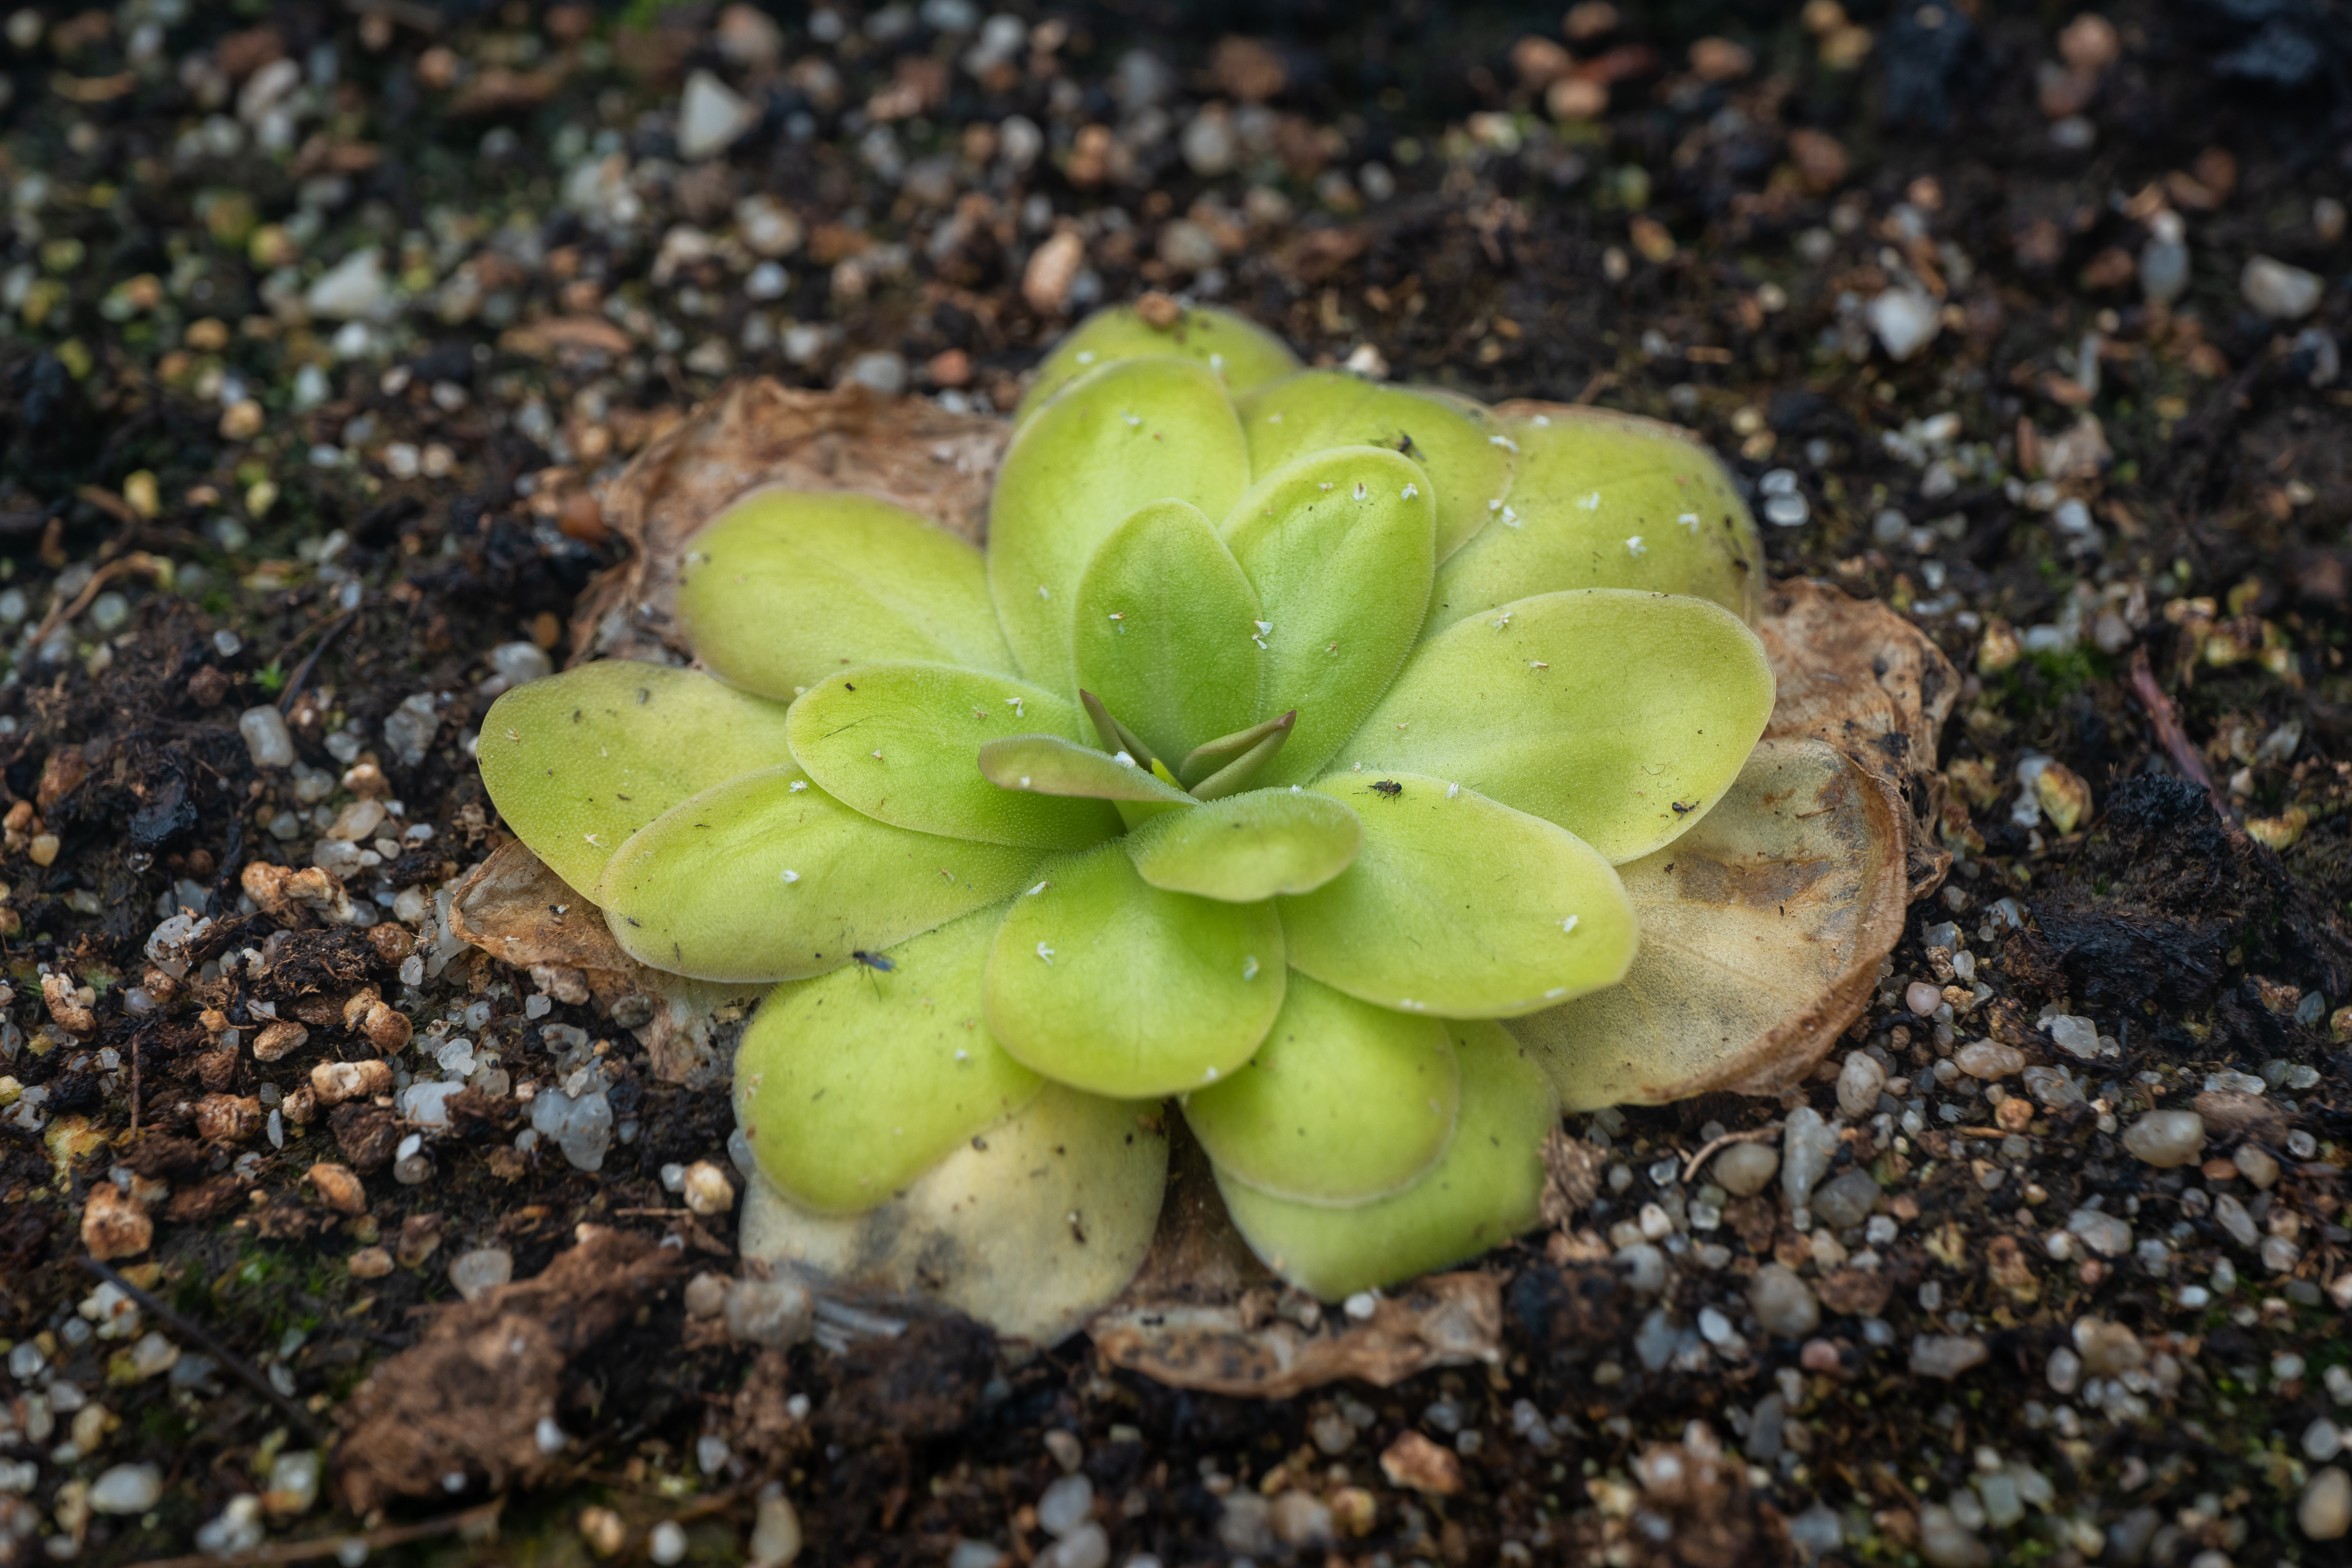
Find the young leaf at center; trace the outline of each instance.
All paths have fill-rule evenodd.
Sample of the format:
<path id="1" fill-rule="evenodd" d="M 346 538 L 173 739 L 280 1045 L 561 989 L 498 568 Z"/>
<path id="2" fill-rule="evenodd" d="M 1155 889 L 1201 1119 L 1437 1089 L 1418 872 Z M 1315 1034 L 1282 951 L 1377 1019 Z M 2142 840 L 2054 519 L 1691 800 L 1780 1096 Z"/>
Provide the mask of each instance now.
<path id="1" fill-rule="evenodd" d="M 1283 934 L 1271 903 L 1233 904 L 1166 891 L 1146 883 L 1121 846 L 1110 843 L 1078 856 L 1055 858 L 1039 868 L 1037 884 L 1017 899 L 996 937 L 985 980 L 988 1024 L 1013 1057 L 1049 1078 L 1092 1092 L 1123 1098 L 1154 1097 L 1203 1086 L 1239 1068 L 1255 1052 L 1281 1002 L 1285 983 Z"/>
<path id="2" fill-rule="evenodd" d="M 1079 583 L 1075 600 L 1074 646 L 1078 684 L 1145 742 L 1153 754 L 1173 762 L 1202 742 L 1246 728 L 1256 719 L 1263 638 L 1257 596 L 1208 519 L 1187 502 L 1170 500 L 1148 504 L 1129 516 L 1098 545 Z"/>
<path id="3" fill-rule="evenodd" d="M 1372 1006 L 1294 972 L 1282 1006 L 1255 1058 L 1224 1081 L 1185 1097 L 1185 1118 L 1223 1177 L 1300 1203 L 1348 1205 L 1387 1195 L 1410 1184 L 1442 1154 L 1454 1131 L 1459 1078 L 1444 1022 Z"/>
<path id="4" fill-rule="evenodd" d="M 1256 781 L 1265 784 L 1301 783 L 1317 775 L 1398 672 L 1420 628 L 1431 578 L 1433 505 L 1429 477 L 1396 452 L 1369 447 L 1347 447 L 1312 453 L 1261 479 L 1227 515 L 1220 530 L 1259 597 L 1268 626 L 1261 713 L 1268 718 L 1296 708 L 1299 718 L 1290 739 Z"/>
<path id="5" fill-rule="evenodd" d="M 822 1214 L 855 1213 L 882 1203 L 964 1141 L 1017 1110 L 1036 1095 L 1044 1080 L 1003 1053 L 982 1022 L 982 977 L 1003 907 L 991 905 L 890 949 L 887 973 L 853 965 L 816 978 L 781 984 L 761 1002 L 739 1047 L 735 1081 L 736 1111 L 765 1173 L 798 1203 Z"/>

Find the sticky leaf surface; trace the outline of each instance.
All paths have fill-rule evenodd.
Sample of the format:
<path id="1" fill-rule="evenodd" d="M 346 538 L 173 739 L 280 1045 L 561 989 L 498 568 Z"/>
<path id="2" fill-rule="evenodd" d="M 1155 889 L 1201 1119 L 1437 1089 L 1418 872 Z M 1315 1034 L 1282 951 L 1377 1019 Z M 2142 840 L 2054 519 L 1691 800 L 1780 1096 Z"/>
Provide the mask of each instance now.
<path id="1" fill-rule="evenodd" d="M 1038 731 L 1076 739 L 1081 720 L 1075 707 L 1063 698 L 1012 678 L 931 664 L 866 665 L 820 682 L 793 704 L 788 726 L 794 758 L 818 786 L 860 813 L 900 827 L 990 843 L 1066 849 L 1087 847 L 1120 830 L 1117 813 L 1103 802 L 1001 788 L 983 776 L 975 762 L 981 746 L 992 741 Z"/>
<path id="2" fill-rule="evenodd" d="M 1556 1101 L 1542 1070 L 1527 1059 L 1498 1024 L 1468 1022 L 1448 1026 L 1460 1074 L 1460 1101 L 1454 1135 L 1433 1168 L 1397 1194 L 1352 1207 L 1334 1208 L 1274 1197 L 1219 1173 L 1219 1188 L 1235 1225 L 1261 1259 L 1286 1281 L 1328 1301 L 1391 1284 L 1475 1257 L 1535 1225 L 1544 1177 L 1540 1150 L 1557 1118 Z"/>
<path id="3" fill-rule="evenodd" d="M 982 1020 L 982 979 L 1002 907 L 990 906 L 893 947 L 887 973 L 857 964 L 777 987 L 761 1002 L 741 1040 L 736 1060 L 735 1105 L 763 1171 L 797 1202 L 820 1213 L 855 1213 L 885 1202 L 962 1142 L 1018 1110 L 1034 1097 L 1044 1081 L 998 1047 Z"/>
<path id="4" fill-rule="evenodd" d="M 865 817 L 814 785 L 802 769 L 788 765 L 729 782 L 676 805 L 622 846 L 592 891 L 624 949 L 645 963 L 708 980 L 749 981 L 802 978 L 840 967 L 856 949 L 876 952 L 1013 893 L 1040 859 L 1037 851 L 912 832 Z"/>
<path id="5" fill-rule="evenodd" d="M 1442 564 L 1432 593 L 1428 633 L 1533 594 L 1595 587 L 1640 589 L 1706 597 L 1751 623 L 1759 616 L 1764 578 L 1762 547 L 1753 518 L 1712 453 L 1667 425 L 1597 409 L 1560 406 L 1505 423 L 1521 452 L 1506 505 L 1476 537 Z"/>
<path id="6" fill-rule="evenodd" d="M 1589 846 L 1549 821 L 1508 808 L 1464 786 L 1449 797 L 1447 782 L 1415 773 L 1331 775 L 1312 787 L 1353 805 L 1362 827 L 1363 846 L 1349 870 L 1311 893 L 1281 900 L 1292 964 L 1323 982 L 1378 1005 L 1454 1017 L 1496 1017 L 1528 1013 L 1616 982 L 1631 961 L 1635 940 L 1633 914 L 1612 868 Z M 1372 787 L 1381 782 L 1398 786 L 1392 796 Z"/>
<path id="7" fill-rule="evenodd" d="M 735 776 L 791 762 L 785 708 L 687 669 L 616 659 L 591 664 L 512 689 L 499 698 L 483 721 L 478 758 L 486 786 L 509 828 L 563 880 L 579 890 L 592 889 L 614 854 L 630 836 L 681 801 Z"/>
<path id="8" fill-rule="evenodd" d="M 1260 715 L 1270 718 L 1295 708 L 1300 716 L 1292 737 L 1257 781 L 1266 784 L 1301 783 L 1317 775 L 1399 671 L 1423 619 L 1432 569 L 1433 509 L 1429 480 L 1412 463 L 1391 451 L 1358 446 L 1310 455 L 1263 479 L 1228 513 L 1221 531 L 1255 591 L 1269 627 Z"/>
<path id="9" fill-rule="evenodd" d="M 1234 396 L 1297 369 L 1297 359 L 1279 338 L 1234 313 L 1212 307 L 1186 308 L 1171 327 L 1153 327 L 1129 304 L 1098 310 L 1061 339 L 1039 366 L 1013 416 L 1016 431 L 1073 379 L 1110 362 L 1157 354 L 1179 354 L 1194 359 L 1220 376 Z"/>
<path id="10" fill-rule="evenodd" d="M 1391 1194 L 1408 1185 L 1437 1161 L 1453 1135 L 1458 1101 L 1458 1073 L 1444 1022 L 1374 1007 L 1294 972 L 1266 1039 L 1248 1064 L 1215 1086 L 1193 1091 L 1184 1101 L 1187 1120 L 1222 1177 L 1279 1197 L 1309 1204 L 1351 1205 Z"/>
<path id="11" fill-rule="evenodd" d="M 1075 597 L 1074 640 L 1078 684 L 1171 764 L 1202 742 L 1246 728 L 1255 720 L 1262 659 L 1259 602 L 1241 569 L 1202 512 L 1182 501 L 1160 501 L 1139 508 L 1105 538 L 1087 567 Z"/>
<path id="12" fill-rule="evenodd" d="M 1345 870 L 1355 858 L 1362 838 L 1360 825 L 1346 805 L 1328 795 L 1282 788 L 1244 792 L 1186 811 L 1161 814 L 1130 834 L 1124 843 L 1144 879 L 1158 888 L 1228 901 L 1245 902 L 1317 889 Z"/>
<path id="13" fill-rule="evenodd" d="M 1538 595 L 1459 623 L 1421 646 L 1348 748 L 1347 761 L 1374 767 L 1410 769 L 1445 778 L 1564 826 L 1616 863 L 1660 848 L 1698 820 L 1736 778 L 1770 713 L 1775 686 L 1759 641 L 1735 616 L 1706 601 L 1618 590 L 1590 590 Z"/>
<path id="14" fill-rule="evenodd" d="M 1074 601 L 1078 579 L 1101 540 L 1140 506 L 1163 500 L 1180 500 L 1215 518 L 1224 515 L 1247 485 L 1248 460 L 1233 407 L 1213 371 L 1188 357 L 1163 355 L 1105 364 L 1073 382 L 1014 437 L 991 501 L 988 579 L 1004 631 L 1023 674 L 1040 685 L 1074 695 L 1072 635 Z"/>
<path id="15" fill-rule="evenodd" d="M 982 554 L 972 543 L 908 511 L 865 496 L 776 489 L 748 496 L 692 538 L 677 601 L 697 655 L 725 680 L 782 701 L 845 668 L 883 660 L 932 661 L 1010 673 L 1013 665 L 989 599 Z"/>
<path id="16" fill-rule="evenodd" d="M 1484 407 L 1449 396 L 1376 384 L 1343 373 L 1308 370 L 1265 385 L 1238 400 L 1254 474 L 1261 479 L 1299 457 L 1332 447 L 1373 446 L 1405 456 L 1421 469 L 1435 501 L 1435 559 L 1444 561 L 1487 523 L 1489 501 L 1504 498 L 1511 483 L 1513 462 L 1509 436 Z"/>
<path id="17" fill-rule="evenodd" d="M 994 1035 L 1015 1058 L 1051 1079 L 1097 1093 L 1133 1098 L 1163 1095 L 1213 1082 L 1250 1058 L 1281 1003 L 1285 979 L 1282 931 L 1270 904 L 1231 904 L 1155 889 L 1143 880 L 1121 846 L 1111 844 L 1041 867 L 1042 890 L 1024 892 L 999 930 L 986 975 L 987 1019 Z"/>

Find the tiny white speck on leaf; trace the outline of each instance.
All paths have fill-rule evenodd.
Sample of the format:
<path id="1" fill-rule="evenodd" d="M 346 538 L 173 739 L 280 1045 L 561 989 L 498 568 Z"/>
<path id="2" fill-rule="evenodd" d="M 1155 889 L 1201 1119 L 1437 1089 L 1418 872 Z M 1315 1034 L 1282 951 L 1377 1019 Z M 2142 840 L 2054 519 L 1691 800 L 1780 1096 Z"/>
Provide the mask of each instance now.
<path id="1" fill-rule="evenodd" d="M 1458 797 L 1460 790 L 1459 783 L 1452 783 L 1448 784 L 1445 799 L 1451 800 Z"/>
<path id="2" fill-rule="evenodd" d="M 1565 918 L 1561 923 L 1561 929 L 1564 934 L 1573 932 L 1579 924 L 1580 917 L 1573 914 Z"/>
<path id="3" fill-rule="evenodd" d="M 1416 485 L 1409 483 L 1400 491 L 1400 498 L 1403 500 L 1416 499 L 1419 492 Z"/>
<path id="4" fill-rule="evenodd" d="M 1628 536 L 1624 542 L 1629 555 L 1638 557 L 1646 553 L 1646 547 L 1641 535 Z"/>
<path id="5" fill-rule="evenodd" d="M 969 1051 L 959 1047 L 954 1053 L 954 1060 L 961 1061 L 969 1061 Z"/>
<path id="6" fill-rule="evenodd" d="M 1270 635 L 1274 628 L 1271 621 L 1257 621 L 1254 623 L 1260 637 Z"/>
<path id="7" fill-rule="evenodd" d="M 1041 600 L 1049 600 L 1051 595 L 1047 585 L 1040 584 L 1036 590 Z"/>
<path id="8" fill-rule="evenodd" d="M 796 883 L 800 879 L 800 874 L 794 869 L 787 868 L 781 871 L 781 880 L 787 884 Z"/>
<path id="9" fill-rule="evenodd" d="M 807 781 L 802 780 L 792 781 L 789 786 L 789 793 L 803 793 L 809 787 Z"/>
<path id="10" fill-rule="evenodd" d="M 1133 756 L 1122 749 L 1115 754 L 1115 760 L 1125 766 L 1131 767 L 1138 766 Z"/>
<path id="11" fill-rule="evenodd" d="M 1035 948 L 1037 956 L 1050 966 L 1054 963 L 1055 950 L 1045 942 L 1040 942 Z"/>
<path id="12" fill-rule="evenodd" d="M 1548 670 L 1549 667 L 1548 662 L 1540 660 L 1528 660 L 1530 670 Z"/>
<path id="13" fill-rule="evenodd" d="M 1003 700 L 1007 705 L 1013 707 L 1017 717 L 1025 717 L 1024 700 L 1018 697 L 1011 697 Z"/>
<path id="14" fill-rule="evenodd" d="M 1601 497 L 1600 492 L 1596 490 L 1588 495 L 1580 504 L 1580 508 L 1587 510 L 1597 510 L 1601 503 Z"/>
<path id="15" fill-rule="evenodd" d="M 1218 1071 L 1213 1066 L 1204 1069 L 1204 1081 L 1214 1082 L 1219 1077 Z"/>
<path id="16" fill-rule="evenodd" d="M 1523 519 L 1516 512 L 1515 509 L 1506 506 L 1502 509 L 1501 520 L 1508 528 L 1518 529 L 1524 526 Z"/>
<path id="17" fill-rule="evenodd" d="M 1489 437 L 1489 442 L 1515 454 L 1520 450 L 1517 445 L 1507 437 L 1498 434 Z"/>
<path id="18" fill-rule="evenodd" d="M 1486 507 L 1490 513 L 1499 512 L 1505 503 L 1499 497 L 1488 500 Z"/>
<path id="19" fill-rule="evenodd" d="M 1085 351 L 1076 355 L 1076 363 L 1082 365 L 1090 365 L 1096 361 L 1097 355 L 1093 351 Z"/>
<path id="20" fill-rule="evenodd" d="M 1031 775 L 1022 775 L 1020 779 L 1020 787 L 1026 789 L 1031 786 Z"/>
<path id="21" fill-rule="evenodd" d="M 1700 521 L 1697 514 L 1686 512 L 1679 515 L 1676 521 L 1695 534 L 1699 531 Z"/>
<path id="22" fill-rule="evenodd" d="M 1043 893 L 1050 885 L 1050 879 L 1042 880 L 1028 890 L 1028 896 L 1035 896 Z"/>
<path id="23" fill-rule="evenodd" d="M 1507 629 L 1511 623 L 1513 612 L 1507 610 L 1493 621 L 1492 626 L 1498 631 Z"/>
<path id="24" fill-rule="evenodd" d="M 1243 977 L 1245 982 L 1254 981 L 1259 973 L 1260 966 L 1258 959 L 1254 955 L 1245 955 L 1243 970 Z"/>
<path id="25" fill-rule="evenodd" d="M 1354 486 L 1353 498 L 1360 501 L 1368 498 L 1368 488 L 1363 482 L 1360 481 Z"/>
<path id="26" fill-rule="evenodd" d="M 884 754 L 878 748 L 869 753 L 876 760 L 882 760 Z"/>

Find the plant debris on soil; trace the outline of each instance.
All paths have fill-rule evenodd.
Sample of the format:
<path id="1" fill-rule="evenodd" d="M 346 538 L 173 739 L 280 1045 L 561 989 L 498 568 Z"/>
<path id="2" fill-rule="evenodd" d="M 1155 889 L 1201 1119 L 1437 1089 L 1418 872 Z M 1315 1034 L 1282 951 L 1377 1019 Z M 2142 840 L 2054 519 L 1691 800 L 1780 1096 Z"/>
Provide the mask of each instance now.
<path id="1" fill-rule="evenodd" d="M 2351 1541 L 2352 680 L 2343 668 L 2352 576 L 2347 42 L 2326 5 L 2128 1 L 2081 14 L 1976 5 L 1489 8 L 937 1 L 787 7 L 131 0 L 7 14 L 0 88 L 0 1562 L 509 1560 L 1158 1568 L 1181 1564 L 2322 1563 Z M 1950 858 L 1843 1039 L 1800 1088 L 1570 1118 L 1552 1149 L 1545 1228 L 1440 1281 L 1329 1308 L 1269 1287 L 1200 1329 L 1202 1356 L 1328 1359 L 1267 1399 L 1156 1382 L 1116 1330 L 1040 1351 L 899 1303 L 829 1300 L 737 1258 L 724 1060 L 740 1007 L 694 1014 L 550 948 L 510 965 L 466 942 L 457 890 L 506 845 L 471 755 L 488 702 L 582 651 L 659 647 L 607 587 L 627 554 L 605 502 L 626 464 L 739 376 L 864 394 L 940 432 L 945 493 L 961 420 L 1009 412 L 1044 347 L 1089 308 L 1155 290 L 1229 305 L 1329 364 L 1476 395 L 1582 401 L 1678 421 L 1721 450 L 1766 527 L 1771 571 L 1876 600 L 1934 639 L 1964 678 L 1913 805 Z M 1378 1333 L 1331 1352 L 1349 1323 L 1428 1334 L 1413 1290 L 1454 1292 L 1485 1350 L 1391 1381 Z"/>

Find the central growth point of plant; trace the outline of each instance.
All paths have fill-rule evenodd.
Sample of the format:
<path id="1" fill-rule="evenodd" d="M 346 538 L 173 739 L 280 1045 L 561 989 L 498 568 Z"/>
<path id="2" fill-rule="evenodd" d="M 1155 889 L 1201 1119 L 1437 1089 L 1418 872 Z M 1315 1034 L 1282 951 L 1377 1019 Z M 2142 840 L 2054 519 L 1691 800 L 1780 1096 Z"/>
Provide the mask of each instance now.
<path id="1" fill-rule="evenodd" d="M 933 1293 L 1015 1332 L 1059 1333 L 1124 1286 L 1150 1244 L 1164 1186 L 1171 1109 L 1206 1155 L 1234 1225 L 1276 1274 L 1328 1299 L 1471 1258 L 1532 1224 L 1556 1100 L 1543 1062 L 1515 1041 L 1511 1024 L 1618 982 L 1635 952 L 1636 922 L 1615 869 L 1687 831 L 1731 785 L 1767 722 L 1774 683 L 1749 626 L 1759 584 L 1753 523 L 1708 455 L 1664 428 L 1580 409 L 1523 416 L 1313 369 L 1238 318 L 1194 310 L 1163 329 L 1123 310 L 1082 325 L 1044 364 L 995 482 L 985 549 L 900 509 L 856 494 L 757 491 L 695 534 L 678 601 L 701 669 L 592 663 L 501 697 L 479 740 L 485 782 L 506 821 L 646 965 L 710 981 L 770 984 L 735 1058 L 735 1108 L 759 1167 L 745 1248 Z"/>

